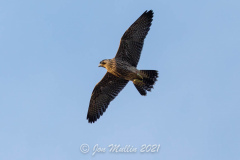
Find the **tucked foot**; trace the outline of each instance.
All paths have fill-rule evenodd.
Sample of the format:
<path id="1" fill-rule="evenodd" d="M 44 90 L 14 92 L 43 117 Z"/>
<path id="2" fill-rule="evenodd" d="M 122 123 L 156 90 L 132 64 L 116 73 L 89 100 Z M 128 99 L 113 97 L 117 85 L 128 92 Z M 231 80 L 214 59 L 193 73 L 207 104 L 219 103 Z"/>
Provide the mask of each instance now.
<path id="1" fill-rule="evenodd" d="M 140 83 L 144 81 L 137 79 L 132 80 L 136 83 Z"/>
<path id="2" fill-rule="evenodd" d="M 140 86 L 144 86 L 145 85 L 143 81 L 143 80 L 138 79 L 134 79 L 133 82 L 134 84 Z"/>

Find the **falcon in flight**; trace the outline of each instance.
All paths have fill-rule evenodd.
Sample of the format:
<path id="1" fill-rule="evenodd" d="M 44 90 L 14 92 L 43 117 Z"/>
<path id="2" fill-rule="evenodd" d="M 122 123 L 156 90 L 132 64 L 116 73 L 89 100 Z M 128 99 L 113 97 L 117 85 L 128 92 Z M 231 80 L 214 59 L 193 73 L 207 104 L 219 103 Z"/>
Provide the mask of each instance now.
<path id="1" fill-rule="evenodd" d="M 145 38 L 150 28 L 153 16 L 153 12 L 152 10 L 146 11 L 129 27 L 120 40 L 120 44 L 119 48 L 115 57 L 111 59 L 105 59 L 100 62 L 99 67 L 103 67 L 107 69 L 107 72 L 100 82 L 96 85 L 92 93 L 89 106 L 87 117 L 89 123 L 93 123 L 99 119 L 101 115 L 105 112 L 109 104 L 119 93 L 126 85 L 130 81 L 132 81 L 138 91 L 142 95 L 144 96 L 148 93 L 145 91 L 151 91 L 155 82 L 158 76 L 158 71 L 154 70 L 139 70 L 136 68 L 139 61 Z"/>

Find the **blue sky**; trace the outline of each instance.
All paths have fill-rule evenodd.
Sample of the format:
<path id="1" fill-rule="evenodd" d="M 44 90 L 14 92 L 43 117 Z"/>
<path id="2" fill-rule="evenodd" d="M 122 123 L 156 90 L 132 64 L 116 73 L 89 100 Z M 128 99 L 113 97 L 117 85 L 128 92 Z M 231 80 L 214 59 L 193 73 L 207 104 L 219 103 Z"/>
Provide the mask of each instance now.
<path id="1" fill-rule="evenodd" d="M 115 0 L 101 1 L 54 0 L 49 1 L 12 0 L 8 1 L 0 1 L 0 143 L 0 160 L 37 160 L 56 159 L 60 160 L 79 159 L 146 159 L 153 160 L 158 159 L 167 160 L 176 159 L 185 160 L 240 159 L 240 121 L 239 117 L 240 113 L 240 62 L 240 2 L 236 0 L 212 0 L 192 1 L 188 0 L 152 1 Z M 94 87 L 101 79 L 106 72 L 105 68 L 98 68 L 99 62 L 104 59 L 114 57 L 118 48 L 120 39 L 125 31 L 144 11 L 151 9 L 155 12 L 151 30 L 146 38 L 138 68 L 141 69 L 155 69 L 159 71 L 159 78 L 153 91 L 145 97 L 141 96 L 130 82 L 114 101 L 110 105 L 102 117 L 95 124 L 88 124 L 86 118 L 90 97 Z M 139 149 L 137 153 L 110 153 L 107 146 L 111 144 L 130 145 Z M 142 144 L 161 144 L 159 153 L 139 153 Z M 104 153 L 98 153 L 92 157 L 92 150 L 96 144 L 108 150 Z M 85 143 L 91 148 L 88 154 L 81 153 L 79 147 Z"/>

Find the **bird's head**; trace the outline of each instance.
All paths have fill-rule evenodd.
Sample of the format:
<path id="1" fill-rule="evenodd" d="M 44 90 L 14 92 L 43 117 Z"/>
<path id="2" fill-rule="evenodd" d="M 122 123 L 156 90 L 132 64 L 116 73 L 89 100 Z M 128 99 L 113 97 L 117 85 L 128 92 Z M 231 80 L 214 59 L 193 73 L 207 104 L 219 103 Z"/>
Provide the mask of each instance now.
<path id="1" fill-rule="evenodd" d="M 99 64 L 98 67 L 102 67 L 106 68 L 106 66 L 109 62 L 109 60 L 107 59 L 102 60 Z"/>

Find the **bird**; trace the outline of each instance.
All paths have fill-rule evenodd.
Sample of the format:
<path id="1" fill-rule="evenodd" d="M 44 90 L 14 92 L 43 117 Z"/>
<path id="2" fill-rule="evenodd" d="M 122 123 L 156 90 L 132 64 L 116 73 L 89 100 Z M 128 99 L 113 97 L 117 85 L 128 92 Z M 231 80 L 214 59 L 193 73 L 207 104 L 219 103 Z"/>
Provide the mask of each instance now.
<path id="1" fill-rule="evenodd" d="M 91 95 L 87 116 L 88 123 L 93 123 L 97 121 L 103 114 L 106 110 L 111 101 L 119 94 L 122 89 L 126 86 L 129 81 L 132 81 L 139 93 L 143 96 L 147 96 L 147 91 L 151 91 L 158 77 L 158 70 L 138 70 L 137 67 L 141 54 L 142 49 L 144 44 L 144 40 L 147 35 L 153 20 L 153 14 L 154 14 L 152 10 L 146 10 L 125 32 L 121 38 L 119 47 L 117 52 L 114 58 L 110 59 L 105 59 L 100 62 L 99 67 L 104 67 L 107 71 L 103 78 L 95 86 Z"/>

